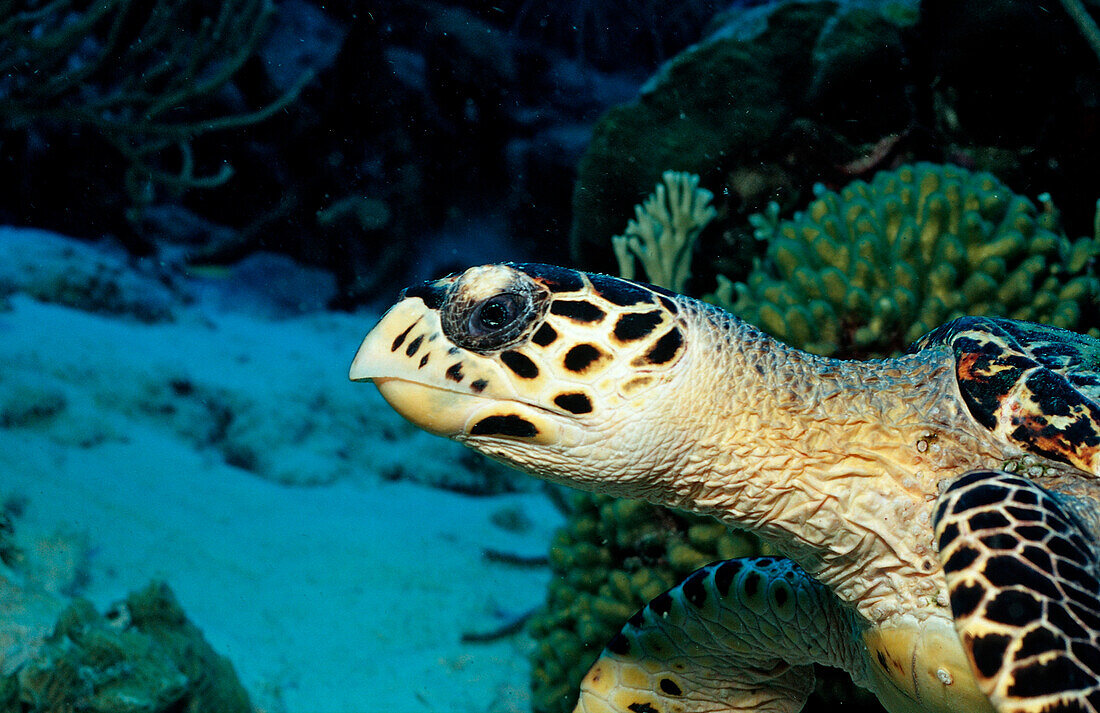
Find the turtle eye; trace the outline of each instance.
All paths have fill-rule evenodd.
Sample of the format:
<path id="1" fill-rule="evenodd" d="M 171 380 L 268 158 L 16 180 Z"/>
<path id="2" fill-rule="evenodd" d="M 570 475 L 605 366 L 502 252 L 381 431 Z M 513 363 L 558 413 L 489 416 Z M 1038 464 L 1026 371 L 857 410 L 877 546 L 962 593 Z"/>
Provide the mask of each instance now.
<path id="1" fill-rule="evenodd" d="M 469 335 L 473 337 L 487 336 L 506 328 L 514 322 L 524 310 L 524 305 L 521 296 L 513 293 L 501 293 L 487 299 L 476 306 L 469 317 L 467 328 Z"/>

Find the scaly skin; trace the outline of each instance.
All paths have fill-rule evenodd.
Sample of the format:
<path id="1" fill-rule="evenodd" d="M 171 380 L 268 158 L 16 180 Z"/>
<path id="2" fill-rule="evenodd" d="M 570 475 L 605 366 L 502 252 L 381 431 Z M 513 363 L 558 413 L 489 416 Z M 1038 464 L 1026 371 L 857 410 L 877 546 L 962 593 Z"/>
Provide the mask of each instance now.
<path id="1" fill-rule="evenodd" d="M 1007 463 L 1039 463 L 1048 473 L 1075 472 L 1071 467 L 1030 454 L 976 422 L 961 399 L 951 350 L 936 344 L 916 354 L 875 362 L 848 362 L 814 356 L 788 347 L 726 313 L 686 297 L 651 292 L 630 283 L 542 266 L 486 266 L 409 291 L 364 340 L 350 372 L 354 380 L 372 379 L 393 407 L 413 422 L 534 475 L 581 488 L 630 497 L 714 516 L 728 525 L 755 530 L 831 591 L 865 623 L 863 660 L 849 662 L 849 670 L 865 671 L 867 661 L 878 661 L 868 684 L 891 710 L 976 710 L 988 704 L 975 686 L 952 625 L 943 570 L 933 544 L 931 513 L 942 483 L 972 468 L 1001 468 Z M 503 310 L 483 306 L 505 294 Z"/>

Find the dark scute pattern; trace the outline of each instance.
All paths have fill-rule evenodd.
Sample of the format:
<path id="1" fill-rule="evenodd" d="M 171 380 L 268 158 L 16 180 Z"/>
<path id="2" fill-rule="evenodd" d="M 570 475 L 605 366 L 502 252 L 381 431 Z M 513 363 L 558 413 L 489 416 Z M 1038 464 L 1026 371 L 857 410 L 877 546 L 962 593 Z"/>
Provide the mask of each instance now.
<path id="1" fill-rule="evenodd" d="M 719 565 L 715 573 L 715 585 L 719 592 L 723 597 L 728 595 L 732 582 L 743 566 L 741 560 L 727 560 Z"/>
<path id="2" fill-rule="evenodd" d="M 1039 500 L 1038 494 L 1034 491 L 1030 489 L 1020 489 L 1015 492 L 1013 496 L 1013 501 L 1019 503 L 1027 505 L 1033 505 L 1038 504 Z"/>
<path id="3" fill-rule="evenodd" d="M 579 323 L 596 323 L 602 320 L 606 315 L 604 311 L 592 303 L 582 300 L 566 300 L 558 299 L 551 302 L 550 311 L 554 315 L 562 316 Z"/>
<path id="4" fill-rule="evenodd" d="M 497 435 L 515 437 L 535 437 L 538 433 L 537 427 L 530 422 L 516 415 L 493 415 L 485 418 L 476 423 L 470 431 L 471 435 Z"/>
<path id="5" fill-rule="evenodd" d="M 666 615 L 671 611 L 672 601 L 670 596 L 666 591 L 652 600 L 649 605 L 650 610 L 657 616 L 662 616 Z"/>
<path id="6" fill-rule="evenodd" d="M 1080 639 L 1084 639 L 1088 637 L 1088 632 L 1070 613 L 1066 607 L 1058 606 L 1052 606 L 1048 612 L 1048 619 L 1051 624 L 1065 635 L 1071 638 Z"/>
<path id="7" fill-rule="evenodd" d="M 940 534 L 938 544 L 940 551 L 944 551 L 959 535 L 959 529 L 956 523 L 953 522 L 946 525 Z"/>
<path id="8" fill-rule="evenodd" d="M 981 542 L 989 548 L 993 550 L 1014 550 L 1020 542 L 1014 535 L 1007 533 L 995 533 L 997 534 L 987 535 L 980 538 Z"/>
<path id="9" fill-rule="evenodd" d="M 966 546 L 957 548 L 943 565 L 945 572 L 951 573 L 960 571 L 970 566 L 979 557 L 979 552 L 975 549 Z"/>
<path id="10" fill-rule="evenodd" d="M 1039 525 L 1021 525 L 1014 528 L 1015 533 L 1020 537 L 1033 542 L 1043 542 L 1050 533 L 1046 527 Z"/>
<path id="11" fill-rule="evenodd" d="M 1019 590 L 1010 589 L 999 592 L 987 606 L 985 612 L 987 618 L 993 621 L 1013 625 L 1022 625 L 1026 623 L 1039 620 L 1043 614 L 1043 607 L 1042 602 L 1030 594 Z"/>
<path id="12" fill-rule="evenodd" d="M 679 329 L 675 327 L 659 338 L 654 346 L 645 355 L 645 360 L 651 364 L 663 364 L 672 360 L 678 353 L 683 343 L 683 338 Z"/>
<path id="13" fill-rule="evenodd" d="M 1019 520 L 1032 521 L 1041 521 L 1043 516 L 1041 511 L 1028 508 L 1024 508 L 1012 506 L 1006 506 L 1006 511 L 1015 518 Z"/>
<path id="14" fill-rule="evenodd" d="M 970 584 L 962 583 L 955 587 L 950 594 L 950 601 L 951 609 L 956 618 L 963 617 L 972 613 L 980 603 L 985 595 L 985 589 L 978 583 Z"/>
<path id="15" fill-rule="evenodd" d="M 759 590 L 762 578 L 761 575 L 756 572 L 750 572 L 745 577 L 742 583 L 745 595 L 749 597 L 754 597 Z"/>
<path id="16" fill-rule="evenodd" d="M 622 342 L 634 341 L 646 337 L 662 322 L 662 313 L 658 311 L 652 311 L 641 313 L 628 313 L 621 316 L 614 327 L 613 333 L 615 338 Z"/>
<path id="17" fill-rule="evenodd" d="M 1047 544 L 1051 552 L 1060 557 L 1070 560 L 1079 564 L 1084 565 L 1088 562 L 1088 557 L 1086 553 L 1074 545 L 1068 538 L 1061 536 L 1057 536 L 1051 538 Z"/>
<path id="18" fill-rule="evenodd" d="M 514 268 L 543 283 L 553 293 L 568 292 L 575 292 L 583 289 L 584 285 L 582 274 L 576 271 L 552 265 L 537 263 L 523 263 L 510 265 Z"/>
<path id="19" fill-rule="evenodd" d="M 1071 652 L 1083 665 L 1089 669 L 1094 676 L 1100 677 L 1100 651 L 1095 644 L 1082 642 L 1074 642 L 1071 646 Z"/>
<path id="20" fill-rule="evenodd" d="M 589 279 L 598 295 L 609 302 L 618 306 L 631 306 L 636 304 L 652 302 L 653 298 L 653 293 L 638 284 L 622 279 L 603 275 L 589 274 Z"/>
<path id="21" fill-rule="evenodd" d="M 1047 550 L 1032 546 L 1027 546 L 1022 551 L 1022 556 L 1044 572 L 1053 575 L 1054 569 L 1052 560 Z"/>
<path id="22" fill-rule="evenodd" d="M 972 488 L 960 496 L 953 507 L 952 512 L 957 514 L 966 511 L 972 510 L 976 508 L 1000 503 L 1004 501 L 1009 491 L 997 485 L 988 484 Z"/>
<path id="23" fill-rule="evenodd" d="M 974 638 L 972 645 L 972 653 L 975 665 L 981 675 L 988 678 L 996 674 L 1002 665 L 1007 647 L 1011 640 L 1008 636 L 997 634 L 989 634 Z"/>
<path id="24" fill-rule="evenodd" d="M 1038 661 L 1021 667 L 1015 671 L 1015 680 L 1008 688 L 1008 695 L 1024 697 L 1034 697 L 1057 694 L 1068 689 L 1086 687 L 1095 682 L 1094 677 L 1066 656 L 1060 655 L 1048 661 Z"/>
<path id="25" fill-rule="evenodd" d="M 554 342 L 558 336 L 557 332 L 548 323 L 543 323 L 532 337 L 532 342 L 539 346 L 544 347 L 548 346 Z"/>
<path id="26" fill-rule="evenodd" d="M 675 315 L 679 313 L 679 308 L 676 302 L 663 294 L 658 295 L 659 300 L 666 310 Z M 675 293 L 667 292 L 667 294 L 675 296 Z"/>
<path id="27" fill-rule="evenodd" d="M 606 648 L 613 653 L 619 655 L 626 655 L 630 653 L 631 648 L 629 639 L 620 632 L 615 635 L 608 643 Z"/>
<path id="28" fill-rule="evenodd" d="M 707 576 L 707 571 L 702 569 L 695 572 L 686 579 L 682 585 L 682 591 L 685 598 L 688 602 L 697 607 L 701 607 L 705 602 L 707 597 L 704 582 Z"/>
<path id="29" fill-rule="evenodd" d="M 539 370 L 536 364 L 527 356 L 511 349 L 500 354 L 501 361 L 514 373 L 521 378 L 526 379 L 531 379 L 536 378 L 539 374 Z"/>
<path id="30" fill-rule="evenodd" d="M 1014 656 L 1015 660 L 1020 660 L 1049 651 L 1064 650 L 1064 641 L 1046 627 L 1039 627 L 1027 632 L 1022 639 L 1020 647 Z"/>
<path id="31" fill-rule="evenodd" d="M 988 529 L 998 529 L 1008 527 L 1011 522 L 1002 513 L 995 511 L 987 511 L 974 514 L 969 520 L 969 524 L 972 531 Z"/>
<path id="32" fill-rule="evenodd" d="M 789 590 L 785 587 L 781 586 L 777 586 L 772 589 L 774 599 L 777 606 L 782 607 L 786 604 L 789 598 Z"/>
<path id="33" fill-rule="evenodd" d="M 1011 555 L 996 555 L 989 558 L 986 563 L 985 574 L 990 583 L 999 588 L 1005 588 L 1016 585 L 1022 585 L 1026 588 L 1039 593 L 1052 599 L 1058 599 L 1062 596 L 1058 589 L 1049 578 Z"/>

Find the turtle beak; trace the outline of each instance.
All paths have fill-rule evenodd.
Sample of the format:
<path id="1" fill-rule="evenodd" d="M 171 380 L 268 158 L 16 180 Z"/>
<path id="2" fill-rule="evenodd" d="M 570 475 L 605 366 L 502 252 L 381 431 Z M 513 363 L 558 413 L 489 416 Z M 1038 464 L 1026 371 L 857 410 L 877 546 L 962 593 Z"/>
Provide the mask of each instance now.
<path id="1" fill-rule="evenodd" d="M 439 373 L 445 365 L 440 346 L 444 344 L 437 311 L 428 309 L 420 298 L 405 298 L 391 308 L 365 337 L 351 364 L 349 378 L 354 381 L 373 381 L 384 399 L 402 416 L 417 426 L 437 435 L 454 436 L 463 433 L 471 411 L 479 398 L 450 388 L 458 385 L 446 380 L 445 374 Z"/>

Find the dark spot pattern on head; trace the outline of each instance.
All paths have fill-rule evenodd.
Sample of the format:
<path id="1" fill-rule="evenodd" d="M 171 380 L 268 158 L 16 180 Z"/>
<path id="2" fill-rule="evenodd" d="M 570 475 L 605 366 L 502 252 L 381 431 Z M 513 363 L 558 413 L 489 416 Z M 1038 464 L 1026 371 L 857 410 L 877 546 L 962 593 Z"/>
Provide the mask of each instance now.
<path id="1" fill-rule="evenodd" d="M 526 379 L 535 379 L 539 374 L 539 370 L 536 364 L 527 356 L 517 351 L 511 350 L 507 350 L 500 354 L 501 361 L 514 373 L 521 378 Z"/>
<path id="2" fill-rule="evenodd" d="M 682 690 L 675 682 L 667 678 L 662 678 L 659 683 L 659 686 L 662 692 L 668 695 L 677 697 L 682 695 Z"/>
<path id="3" fill-rule="evenodd" d="M 633 312 L 622 315 L 617 321 L 613 331 L 614 338 L 622 342 L 628 342 L 642 339 L 654 331 L 663 322 L 663 313 L 655 310 L 642 313 Z"/>
<path id="4" fill-rule="evenodd" d="M 619 278 L 603 275 L 589 275 L 589 279 L 596 293 L 601 297 L 614 305 L 626 307 L 642 303 L 652 302 L 653 298 L 652 292 L 635 283 Z"/>
<path id="5" fill-rule="evenodd" d="M 602 353 L 595 345 L 584 343 L 572 347 L 566 354 L 563 362 L 566 369 L 575 373 L 582 373 L 601 358 Z"/>
<path id="6" fill-rule="evenodd" d="M 480 393 L 484 391 L 488 384 L 488 382 L 484 379 L 478 379 L 470 383 L 470 389 L 476 393 Z"/>
<path id="7" fill-rule="evenodd" d="M 679 352 L 683 344 L 683 339 L 682 334 L 678 328 L 674 327 L 660 337 L 651 349 L 644 355 L 643 360 L 649 364 L 656 365 L 664 364 L 672 360 Z"/>
<path id="8" fill-rule="evenodd" d="M 569 300 L 557 299 L 552 302 L 550 308 L 551 313 L 571 320 L 578 323 L 598 323 L 606 316 L 605 312 L 594 304 L 584 300 Z"/>
<path id="9" fill-rule="evenodd" d="M 458 362 L 450 366 L 445 372 L 445 377 L 457 383 L 460 383 L 464 377 L 462 370 L 462 363 Z"/>
<path id="10" fill-rule="evenodd" d="M 410 287 L 405 289 L 402 294 L 403 298 L 419 297 L 429 309 L 435 310 L 439 310 L 444 303 L 447 291 L 445 286 L 438 281 L 429 281 L 417 286 Z"/>
<path id="11" fill-rule="evenodd" d="M 561 408 L 574 414 L 579 415 L 590 413 L 593 409 L 591 401 L 586 394 L 576 392 L 560 394 L 554 398 L 554 403 Z"/>
<path id="12" fill-rule="evenodd" d="M 391 345 L 391 352 L 396 352 L 404 342 L 409 333 L 416 325 L 420 321 L 417 319 L 414 323 L 410 324 L 406 329 L 396 336 Z"/>
<path id="13" fill-rule="evenodd" d="M 510 265 L 514 268 L 526 274 L 542 284 L 553 293 L 572 292 L 580 291 L 584 286 L 582 274 L 576 271 L 552 265 L 537 263 L 524 263 Z"/>
<path id="14" fill-rule="evenodd" d="M 420 359 L 418 365 L 418 369 L 423 368 L 429 361 L 431 354 L 430 352 L 426 352 Z"/>
<path id="15" fill-rule="evenodd" d="M 631 713 L 662 713 L 647 702 L 634 702 L 626 706 Z"/>
<path id="16" fill-rule="evenodd" d="M 517 415 L 492 415 L 479 421 L 471 428 L 470 435 L 484 436 L 534 437 L 539 433 L 535 425 Z"/>
<path id="17" fill-rule="evenodd" d="M 538 346 L 545 347 L 553 343 L 558 337 L 557 331 L 547 323 L 543 323 L 534 334 L 531 341 Z"/>
<path id="18" fill-rule="evenodd" d="M 407 357 L 411 357 L 418 351 L 424 340 L 424 335 L 419 335 L 407 344 L 405 351 Z"/>

